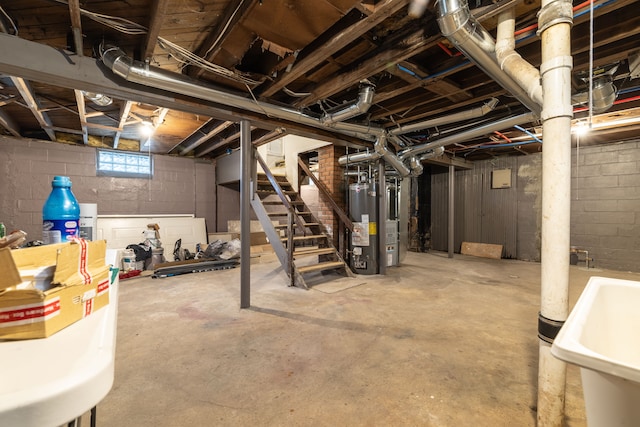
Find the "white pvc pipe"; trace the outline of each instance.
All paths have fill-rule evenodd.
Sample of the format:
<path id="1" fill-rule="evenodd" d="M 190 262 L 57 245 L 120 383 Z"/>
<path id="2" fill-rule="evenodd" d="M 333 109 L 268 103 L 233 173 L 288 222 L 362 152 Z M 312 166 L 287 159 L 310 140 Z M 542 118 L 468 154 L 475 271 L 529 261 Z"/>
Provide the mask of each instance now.
<path id="1" fill-rule="evenodd" d="M 542 114 L 544 146 L 543 150 L 542 193 L 541 316 L 556 322 L 563 322 L 568 316 L 570 236 L 571 143 L 571 121 L 572 117 L 571 92 L 571 77 L 572 61 L 570 43 L 571 19 L 571 2 L 566 0 L 542 0 L 540 19 L 542 50 L 541 76 L 544 97 Z M 558 427 L 563 426 L 566 374 L 566 364 L 551 356 L 550 345 L 541 339 L 539 348 L 538 407 L 537 419 L 539 427 Z"/>
<path id="2" fill-rule="evenodd" d="M 542 87 L 540 83 L 540 71 L 522 58 L 515 50 L 515 8 L 510 8 L 498 16 L 497 39 L 495 47 L 495 51 L 496 59 L 501 69 L 522 87 L 533 101 L 542 106 Z"/>

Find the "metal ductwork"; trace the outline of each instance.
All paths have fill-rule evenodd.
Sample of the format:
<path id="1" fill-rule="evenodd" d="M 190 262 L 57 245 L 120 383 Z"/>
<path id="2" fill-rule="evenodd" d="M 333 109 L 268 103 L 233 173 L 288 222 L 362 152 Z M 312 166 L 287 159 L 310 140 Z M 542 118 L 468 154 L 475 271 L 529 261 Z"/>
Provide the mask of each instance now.
<path id="1" fill-rule="evenodd" d="M 135 61 L 129 57 L 120 49 L 116 47 L 110 47 L 101 52 L 101 61 L 117 75 L 128 81 L 212 102 L 253 112 L 318 128 L 328 128 L 319 118 L 295 109 L 266 103 L 204 85 L 198 81 L 176 73 L 166 71 L 158 67 L 154 67 L 139 61 Z M 331 125 L 332 130 L 347 135 L 370 141 L 375 140 L 382 129 L 368 126 L 339 122 Z"/>
<path id="2" fill-rule="evenodd" d="M 534 101 L 524 89 L 501 69 L 495 57 L 495 42 L 492 37 L 471 14 L 466 0 L 440 0 L 438 4 L 439 16 L 438 21 L 442 34 L 446 37 L 467 57 L 530 110 L 539 116 L 541 112 L 541 105 Z"/>
<path id="3" fill-rule="evenodd" d="M 339 164 L 343 166 L 349 164 L 375 161 L 381 157 L 381 154 L 376 151 L 364 151 L 362 152 L 354 153 L 342 156 L 339 159 Z"/>
<path id="4" fill-rule="evenodd" d="M 394 135 L 401 135 L 412 132 L 422 130 L 427 128 L 449 124 L 481 117 L 494 110 L 499 102 L 498 98 L 492 98 L 481 106 L 468 110 L 436 118 L 410 124 L 403 126 L 399 126 L 389 131 L 389 134 Z"/>
<path id="5" fill-rule="evenodd" d="M 444 154 L 445 149 L 441 146 L 434 149 L 425 153 L 418 157 L 418 158 L 420 162 L 436 157 L 438 157 Z"/>
<path id="6" fill-rule="evenodd" d="M 362 152 L 341 156 L 339 159 L 339 164 L 343 166 L 352 163 L 372 162 L 378 159 L 382 158 L 391 166 L 398 171 L 402 177 L 406 177 L 411 174 L 411 170 L 396 155 L 389 151 L 386 145 L 386 140 L 387 136 L 384 134 L 380 134 L 374 145 L 374 151 Z"/>
<path id="7" fill-rule="evenodd" d="M 530 112 L 524 114 L 499 120 L 459 133 L 449 136 L 424 144 L 411 147 L 398 153 L 398 158 L 403 161 L 419 154 L 442 147 L 462 142 L 497 131 L 523 124 L 536 120 L 536 115 Z"/>
<path id="8" fill-rule="evenodd" d="M 362 82 L 360 86 L 359 97 L 355 102 L 334 112 L 328 112 L 322 115 L 320 119 L 320 122 L 325 125 L 330 125 L 338 122 L 342 122 L 351 118 L 367 112 L 372 104 L 375 91 L 374 85 L 368 82 Z"/>
<path id="9" fill-rule="evenodd" d="M 410 169 L 394 154 L 389 151 L 386 145 L 386 135 L 381 135 L 376 141 L 374 148 L 375 152 L 387 162 L 391 166 L 399 172 L 402 177 L 408 177 L 411 173 Z"/>

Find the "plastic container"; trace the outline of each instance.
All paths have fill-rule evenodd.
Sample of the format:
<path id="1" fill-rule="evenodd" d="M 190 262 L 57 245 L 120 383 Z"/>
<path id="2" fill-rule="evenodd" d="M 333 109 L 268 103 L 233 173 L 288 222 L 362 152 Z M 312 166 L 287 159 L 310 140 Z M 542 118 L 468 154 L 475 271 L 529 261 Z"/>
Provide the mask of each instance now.
<path id="1" fill-rule="evenodd" d="M 97 240 L 97 204 L 87 203 L 80 203 L 79 206 L 80 210 L 79 225 L 79 234 L 81 238 L 88 240 Z"/>
<path id="2" fill-rule="evenodd" d="M 137 266 L 136 257 L 135 253 L 133 249 L 125 249 L 122 253 L 122 271 L 127 272 L 138 269 Z"/>
<path id="3" fill-rule="evenodd" d="M 80 208 L 76 199 L 71 190 L 72 183 L 68 176 L 55 176 L 52 182 L 52 190 L 43 207 L 43 240 L 44 244 L 60 243 L 69 241 L 79 236 L 79 226 Z"/>
<path id="4" fill-rule="evenodd" d="M 640 426 L 640 341 L 639 337 L 640 325 L 640 282 L 600 277 L 592 277 L 552 345 L 551 352 L 555 357 L 581 367 L 581 373 L 588 427 L 607 427 Z"/>

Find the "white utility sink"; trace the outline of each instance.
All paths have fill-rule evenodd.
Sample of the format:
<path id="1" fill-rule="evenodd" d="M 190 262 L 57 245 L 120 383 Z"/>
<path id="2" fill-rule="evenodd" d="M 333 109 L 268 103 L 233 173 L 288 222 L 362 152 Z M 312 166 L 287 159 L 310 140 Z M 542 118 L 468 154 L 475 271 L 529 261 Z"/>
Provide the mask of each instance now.
<path id="1" fill-rule="evenodd" d="M 595 427 L 640 426 L 640 282 L 600 277 L 591 277 L 583 292 L 552 345 L 551 353 L 559 359 L 580 366 L 588 426 Z"/>

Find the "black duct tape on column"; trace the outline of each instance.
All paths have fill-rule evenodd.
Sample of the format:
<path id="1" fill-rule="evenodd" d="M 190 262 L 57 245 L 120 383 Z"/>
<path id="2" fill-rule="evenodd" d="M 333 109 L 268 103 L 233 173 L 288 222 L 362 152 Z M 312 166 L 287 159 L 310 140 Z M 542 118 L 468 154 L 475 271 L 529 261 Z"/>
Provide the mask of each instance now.
<path id="1" fill-rule="evenodd" d="M 539 313 L 538 320 L 538 337 L 542 340 L 550 344 L 552 343 L 563 325 L 566 322 L 549 319 L 545 317 Z"/>

